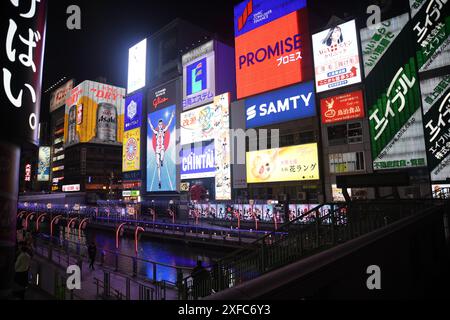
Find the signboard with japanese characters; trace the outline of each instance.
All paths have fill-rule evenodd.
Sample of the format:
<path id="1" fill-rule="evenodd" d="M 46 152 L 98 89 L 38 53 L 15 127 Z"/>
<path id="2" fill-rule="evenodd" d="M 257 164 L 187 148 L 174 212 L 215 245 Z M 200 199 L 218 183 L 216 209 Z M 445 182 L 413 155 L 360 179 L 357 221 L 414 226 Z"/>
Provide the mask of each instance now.
<path id="1" fill-rule="evenodd" d="M 364 66 L 365 76 L 367 77 L 381 59 L 402 30 L 409 20 L 409 14 L 407 13 L 379 23 L 370 27 L 361 29 L 360 34 Z"/>
<path id="2" fill-rule="evenodd" d="M 445 182 L 450 176 L 450 75 L 445 76 L 430 79 L 421 82 L 423 102 L 425 133 L 425 139 L 427 148 L 428 162 L 432 182 Z"/>
<path id="3" fill-rule="evenodd" d="M 395 39 L 366 80 L 366 100 L 368 111 L 374 170 L 396 169 L 426 166 L 426 157 L 418 74 L 416 61 L 414 55 L 414 45 L 411 40 L 412 34 L 412 25 L 410 20 Z"/>
<path id="4" fill-rule="evenodd" d="M 427 0 L 422 2 L 417 11 L 412 5 L 411 9 L 414 14 L 413 23 L 414 42 L 416 46 L 416 52 L 418 63 L 418 67 L 420 72 L 428 71 L 448 65 L 450 57 L 450 2 L 447 0 Z"/>
<path id="5" fill-rule="evenodd" d="M 355 19 L 315 34 L 312 36 L 316 82 L 316 89 L 318 93 L 347 86 L 361 82 L 361 74 L 359 52 L 357 33 Z"/>
<path id="6" fill-rule="evenodd" d="M 192 108 L 212 102 L 214 100 L 215 92 L 215 64 L 214 41 L 210 41 L 188 53 L 182 57 L 183 67 L 183 110 L 187 110 Z"/>
<path id="7" fill-rule="evenodd" d="M 38 145 L 38 132 L 41 98 L 42 72 L 46 31 L 46 11 L 47 1 L 43 0 L 11 1 L 3 1 L 0 13 L 1 21 L 0 39 L 2 46 L 0 56 L 2 79 L 0 90 L 0 102 L 2 106 L 2 115 L 0 125 L 0 134 L 4 139 L 18 143 L 29 143 Z"/>
<path id="8" fill-rule="evenodd" d="M 322 123 L 327 124 L 343 121 L 346 121 L 365 117 L 364 116 L 364 109 L 363 92 L 360 90 L 343 94 L 322 99 L 321 102 L 321 107 Z"/>

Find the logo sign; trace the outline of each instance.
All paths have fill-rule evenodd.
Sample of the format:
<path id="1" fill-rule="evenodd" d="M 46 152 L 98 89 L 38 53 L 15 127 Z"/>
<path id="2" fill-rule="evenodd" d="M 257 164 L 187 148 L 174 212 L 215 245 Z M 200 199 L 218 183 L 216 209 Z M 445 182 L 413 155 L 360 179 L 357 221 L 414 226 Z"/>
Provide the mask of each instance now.
<path id="1" fill-rule="evenodd" d="M 132 93 L 146 86 L 146 67 L 147 43 L 147 39 L 145 39 L 139 43 L 131 48 L 129 50 L 128 75 L 128 94 Z"/>
<path id="2" fill-rule="evenodd" d="M 62 187 L 62 191 L 65 192 L 79 192 L 81 188 L 80 185 L 81 184 L 75 184 L 73 185 L 65 185 Z M 75 209 L 75 206 L 74 209 L 77 210 L 79 210 L 79 206 L 78 205 L 78 209 Z"/>
<path id="3" fill-rule="evenodd" d="M 123 159 L 123 172 L 128 172 L 140 170 L 140 128 L 139 128 L 124 132 Z"/>
<path id="4" fill-rule="evenodd" d="M 290 87 L 251 98 L 245 100 L 246 109 L 246 120 L 247 128 L 251 128 L 278 123 L 316 116 L 316 110 L 314 88 L 313 81 L 308 83 L 296 85 Z"/>
<path id="5" fill-rule="evenodd" d="M 27 182 L 30 182 L 31 180 L 31 172 L 32 168 L 31 164 L 26 164 L 25 169 L 25 179 L 23 179 Z"/>
<path id="6" fill-rule="evenodd" d="M 140 191 L 123 191 L 122 194 L 123 197 L 139 197 L 140 195 Z"/>
<path id="7" fill-rule="evenodd" d="M 247 175 L 247 183 L 264 183 L 273 182 L 296 181 L 319 180 L 318 150 L 317 143 L 309 144 L 282 148 L 272 149 L 260 151 L 248 152 L 246 157 Z"/>
<path id="8" fill-rule="evenodd" d="M 235 36 L 237 37 L 241 35 L 264 25 L 288 14 L 306 7 L 306 0 L 247 0 L 234 7 L 234 16 Z"/>
<path id="9" fill-rule="evenodd" d="M 235 38 L 237 94 L 239 99 L 265 92 L 312 79 L 312 67 L 310 47 L 308 37 L 308 20 L 306 10 L 301 10 L 285 16 Z"/>
<path id="10" fill-rule="evenodd" d="M 189 192 L 190 188 L 190 183 L 186 182 L 182 182 L 180 185 L 180 192 Z"/>
<path id="11" fill-rule="evenodd" d="M 316 82 L 316 89 L 318 93 L 347 86 L 361 82 L 361 74 L 359 52 L 357 33 L 355 20 L 338 25 L 322 32 L 313 35 L 313 46 Z"/>
<path id="12" fill-rule="evenodd" d="M 3 1 L 0 13 L 1 24 L 0 33 L 1 50 L 0 55 L 0 72 L 1 76 L 0 95 L 1 114 L 0 127 L 0 136 L 7 141 L 13 141 L 17 143 L 30 143 L 39 146 L 39 121 L 41 100 L 42 76 L 46 35 L 46 18 L 48 0 L 36 1 L 17 1 Z M 0 238 L 5 241 L 5 236 Z"/>
<path id="13" fill-rule="evenodd" d="M 213 101 L 215 94 L 215 64 L 214 41 L 209 41 L 209 42 L 183 56 L 183 108 L 185 110 L 193 108 Z"/>
<path id="14" fill-rule="evenodd" d="M 378 63 L 403 29 L 409 20 L 409 15 L 407 13 L 382 22 L 368 28 L 361 29 L 360 33 L 365 75 L 367 77 Z"/>
<path id="15" fill-rule="evenodd" d="M 50 168 L 51 152 L 51 148 L 49 147 L 40 147 L 39 150 L 39 156 L 38 173 L 37 180 L 40 182 L 46 182 L 50 181 Z"/>
<path id="16" fill-rule="evenodd" d="M 176 169 L 176 106 L 175 105 L 153 112 L 148 115 L 147 142 L 147 192 L 172 192 L 177 190 Z"/>
<path id="17" fill-rule="evenodd" d="M 177 85 L 176 81 L 172 81 L 167 84 L 163 86 L 160 86 L 150 91 L 149 98 L 151 105 L 148 110 L 150 112 L 176 104 L 177 100 L 176 101 L 177 93 Z"/>
<path id="18" fill-rule="evenodd" d="M 69 80 L 69 81 L 60 87 L 56 90 L 52 92 L 50 102 L 50 113 L 54 112 L 55 111 L 61 107 L 65 105 L 66 97 L 69 92 L 73 89 L 74 82 L 73 80 Z"/>
<path id="19" fill-rule="evenodd" d="M 142 113 L 143 93 L 137 93 L 133 95 L 126 98 L 125 103 L 125 118 L 124 131 L 132 130 L 141 127 L 142 119 Z"/>
<path id="20" fill-rule="evenodd" d="M 344 94 L 327 98 L 321 100 L 321 107 L 322 123 L 327 124 L 355 119 L 363 118 L 365 114 L 364 109 L 363 92 L 361 91 L 357 91 Z"/>
<path id="21" fill-rule="evenodd" d="M 212 140 L 204 145 L 202 143 L 198 143 L 191 145 L 183 146 L 180 153 L 181 165 L 181 180 L 189 179 L 208 178 L 215 177 L 216 168 L 214 144 Z"/>

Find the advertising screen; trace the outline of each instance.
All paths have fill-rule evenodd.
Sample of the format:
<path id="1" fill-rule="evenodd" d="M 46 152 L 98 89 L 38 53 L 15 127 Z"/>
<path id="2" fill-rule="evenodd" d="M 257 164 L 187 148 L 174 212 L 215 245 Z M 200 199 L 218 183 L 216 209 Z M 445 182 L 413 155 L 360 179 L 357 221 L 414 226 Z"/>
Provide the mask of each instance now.
<path id="1" fill-rule="evenodd" d="M 289 14 L 235 38 L 237 95 L 239 99 L 312 79 L 312 63 L 310 47 L 307 12 L 303 9 Z"/>
<path id="2" fill-rule="evenodd" d="M 354 20 L 338 25 L 330 29 L 314 34 L 312 38 L 313 44 L 316 84 L 316 89 L 318 93 L 347 86 L 361 82 L 361 74 L 359 53 L 358 40 L 355 19 Z"/>
<path id="3" fill-rule="evenodd" d="M 125 117 L 124 131 L 134 130 L 132 129 L 140 128 L 142 124 L 142 116 L 143 94 L 141 93 L 137 93 L 133 95 L 126 98 L 125 103 L 125 114 L 124 119 Z"/>
<path id="4" fill-rule="evenodd" d="M 208 178 L 215 177 L 216 167 L 215 158 L 215 154 L 214 141 L 203 143 L 196 143 L 191 145 L 183 146 L 180 153 L 181 165 L 181 180 L 189 179 Z"/>
<path id="5" fill-rule="evenodd" d="M 318 180 L 319 176 L 318 148 L 317 143 L 288 147 L 250 152 L 248 152 L 246 157 L 247 175 L 247 183 L 263 183 L 274 182 L 295 181 Z"/>
<path id="6" fill-rule="evenodd" d="M 131 130 L 124 132 L 123 147 L 123 160 L 122 164 L 123 168 L 122 172 L 127 172 L 136 171 L 140 170 L 140 128 L 138 128 Z"/>
<path id="7" fill-rule="evenodd" d="M 51 113 L 63 106 L 65 106 L 66 97 L 69 92 L 73 89 L 74 81 L 70 80 L 64 84 L 54 91 L 52 92 L 50 100 L 50 113 Z"/>
<path id="8" fill-rule="evenodd" d="M 171 81 L 162 86 L 156 87 L 149 91 L 148 103 L 149 107 L 148 112 L 153 112 L 153 111 L 177 104 L 177 81 Z"/>
<path id="9" fill-rule="evenodd" d="M 147 142 L 147 192 L 172 192 L 177 190 L 176 169 L 176 106 L 175 105 L 153 112 L 148 115 Z"/>
<path id="10" fill-rule="evenodd" d="M 329 97 L 321 100 L 321 109 L 322 123 L 327 124 L 350 120 L 355 119 L 363 118 L 365 114 L 364 107 L 363 92 L 360 90 L 340 95 Z"/>
<path id="11" fill-rule="evenodd" d="M 306 0 L 247 0 L 235 6 L 234 11 L 234 19 L 235 35 L 236 37 L 262 26 L 288 14 L 306 7 Z"/>
<path id="12" fill-rule="evenodd" d="M 308 83 L 296 85 L 276 91 L 249 98 L 245 100 L 246 114 L 246 124 L 247 128 L 252 128 L 310 117 L 316 116 L 315 94 L 313 81 Z"/>
<path id="13" fill-rule="evenodd" d="M 214 97 L 214 103 L 181 113 L 181 144 L 186 145 L 198 142 L 214 140 L 214 149 L 216 165 L 215 184 L 215 190 L 216 200 L 231 200 L 231 157 L 230 134 L 229 130 L 230 126 L 230 115 L 229 111 L 230 105 L 230 93 Z"/>
<path id="14" fill-rule="evenodd" d="M 366 79 L 366 101 L 368 113 L 374 170 L 383 170 L 422 167 L 427 166 L 425 147 L 418 73 L 414 49 L 414 45 L 411 41 L 413 27 L 410 20 L 398 34 L 384 53 L 383 57 L 376 65 Z"/>
<path id="15" fill-rule="evenodd" d="M 213 101 L 215 94 L 215 65 L 214 42 L 211 41 L 195 49 L 183 56 L 183 110 L 187 110 Z"/>
<path id="16" fill-rule="evenodd" d="M 50 169 L 51 151 L 51 147 L 40 147 L 39 150 L 39 160 L 38 167 L 37 180 L 40 182 L 45 182 L 50 181 Z"/>
<path id="17" fill-rule="evenodd" d="M 361 29 L 360 34 L 364 65 L 365 75 L 367 77 L 378 63 L 403 29 L 409 20 L 409 14 L 407 13 L 400 16 L 392 18 L 377 24 L 369 28 L 365 28 Z"/>
<path id="18" fill-rule="evenodd" d="M 123 138 L 125 94 L 125 89 L 105 84 L 89 81 L 85 81 L 72 90 L 66 101 L 66 105 L 64 139 L 66 145 L 72 145 L 80 143 L 93 143 L 117 145 L 122 145 Z"/>
<path id="19" fill-rule="evenodd" d="M 128 66 L 128 94 L 132 93 L 146 86 L 146 67 L 147 45 L 147 39 L 145 39 L 129 49 Z"/>

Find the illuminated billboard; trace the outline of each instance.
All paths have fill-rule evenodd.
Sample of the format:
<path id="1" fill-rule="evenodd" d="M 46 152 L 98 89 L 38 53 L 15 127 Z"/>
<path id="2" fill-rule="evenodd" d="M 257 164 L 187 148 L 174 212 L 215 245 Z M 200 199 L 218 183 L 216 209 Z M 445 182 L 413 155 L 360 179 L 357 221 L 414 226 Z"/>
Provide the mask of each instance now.
<path id="1" fill-rule="evenodd" d="M 363 118 L 365 114 L 364 109 L 363 92 L 361 90 L 343 94 L 322 99 L 321 102 L 321 109 L 322 123 L 327 124 L 356 119 Z"/>
<path id="2" fill-rule="evenodd" d="M 242 98 L 312 79 L 312 62 L 310 48 L 310 42 L 308 38 L 308 21 L 306 8 L 289 14 L 253 30 L 236 37 L 235 40 L 237 95 L 238 99 Z"/>
<path id="3" fill-rule="evenodd" d="M 416 60 L 414 56 L 414 45 L 411 41 L 412 29 L 411 21 L 409 21 L 398 34 L 384 54 L 383 58 L 375 66 L 366 79 L 366 101 L 368 113 L 373 162 L 374 170 L 389 170 L 427 166 L 426 157 L 419 84 Z"/>
<path id="4" fill-rule="evenodd" d="M 250 98 L 245 100 L 246 116 L 246 128 L 252 128 L 310 117 L 316 116 L 315 94 L 313 81 L 308 83 L 296 85 Z"/>
<path id="5" fill-rule="evenodd" d="M 177 191 L 176 168 L 176 106 L 175 105 L 153 112 L 148 115 L 147 134 L 147 192 L 170 192 Z"/>
<path id="6" fill-rule="evenodd" d="M 306 0 L 261 0 L 247 0 L 235 6 L 234 11 L 234 21 L 235 35 L 236 37 L 262 26 L 288 14 L 306 7 Z"/>
<path id="7" fill-rule="evenodd" d="M 50 113 L 51 113 L 63 106 L 65 106 L 66 97 L 69 92 L 73 89 L 74 81 L 70 80 L 64 84 L 54 91 L 52 92 L 50 100 Z"/>
<path id="8" fill-rule="evenodd" d="M 189 145 L 183 146 L 180 153 L 181 169 L 181 180 L 189 179 L 210 178 L 215 177 L 216 168 L 215 157 L 215 149 L 213 140 L 205 143 L 202 142 Z"/>
<path id="9" fill-rule="evenodd" d="M 231 157 L 230 134 L 229 130 L 230 126 L 230 116 L 229 112 L 230 100 L 230 93 L 214 97 L 214 102 L 208 105 L 187 111 L 181 114 L 181 126 L 180 133 L 182 146 L 205 141 L 214 140 L 214 154 L 216 163 L 215 180 L 215 190 L 216 200 L 231 200 Z"/>
<path id="10" fill-rule="evenodd" d="M 214 41 L 209 41 L 209 42 L 193 50 L 182 57 L 183 69 L 183 110 L 187 110 L 213 101 L 215 94 L 215 64 Z"/>
<path id="11" fill-rule="evenodd" d="M 64 135 L 64 139 L 66 146 L 81 143 L 92 143 L 118 145 L 122 145 L 124 126 L 124 121 L 125 89 L 105 84 L 89 81 L 85 81 L 72 90 L 66 101 L 66 106 Z"/>
<path id="12" fill-rule="evenodd" d="M 145 39 L 129 49 L 128 66 L 128 94 L 132 93 L 146 86 L 146 75 L 147 43 L 147 39 Z"/>
<path id="13" fill-rule="evenodd" d="M 142 115 L 143 97 L 143 93 L 137 93 L 127 97 L 125 101 L 125 112 L 124 117 L 125 121 L 124 126 L 124 131 L 134 130 L 132 129 L 140 128 L 142 124 Z"/>
<path id="14" fill-rule="evenodd" d="M 264 183 L 275 182 L 298 181 L 317 180 L 320 178 L 319 173 L 318 144 L 316 143 L 302 145 L 273 149 L 258 151 L 248 152 L 246 156 L 247 178 L 247 183 Z"/>
<path id="15" fill-rule="evenodd" d="M 353 20 L 312 35 L 314 58 L 316 85 L 316 89 L 318 93 L 347 86 L 361 82 L 361 74 L 359 52 L 358 40 L 355 20 Z"/>
<path id="16" fill-rule="evenodd" d="M 51 151 L 51 147 L 39 147 L 39 150 L 38 159 L 39 157 L 37 179 L 40 182 L 46 182 L 50 181 L 50 171 Z"/>
<path id="17" fill-rule="evenodd" d="M 161 86 L 154 88 L 149 91 L 148 102 L 149 107 L 148 112 L 152 112 L 158 109 L 161 109 L 166 107 L 171 106 L 177 103 L 177 81 L 171 81 Z"/>
<path id="18" fill-rule="evenodd" d="M 123 147 L 123 154 L 122 171 L 125 172 L 137 171 L 140 170 L 140 128 L 135 129 L 124 132 Z"/>

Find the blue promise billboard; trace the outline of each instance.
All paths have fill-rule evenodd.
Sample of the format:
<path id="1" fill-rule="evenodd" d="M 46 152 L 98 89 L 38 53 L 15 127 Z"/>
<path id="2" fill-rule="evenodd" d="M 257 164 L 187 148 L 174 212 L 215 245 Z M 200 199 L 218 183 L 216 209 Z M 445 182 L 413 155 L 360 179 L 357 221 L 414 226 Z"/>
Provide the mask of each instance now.
<path id="1" fill-rule="evenodd" d="M 247 0 L 235 6 L 234 11 L 235 38 L 239 36 L 286 15 L 306 7 L 306 0 Z"/>
<path id="2" fill-rule="evenodd" d="M 253 128 L 279 123 L 316 116 L 316 107 L 314 89 L 314 82 L 307 82 L 257 96 L 245 100 L 246 116 L 246 128 Z"/>

